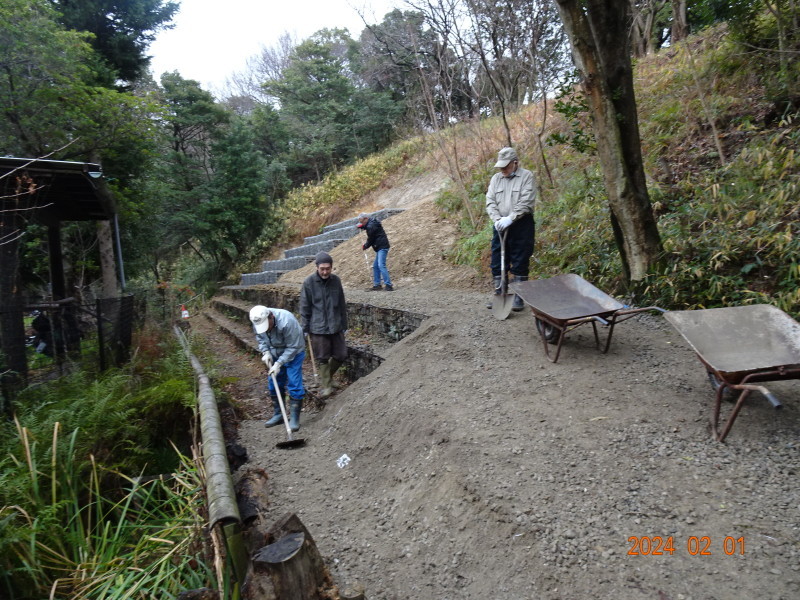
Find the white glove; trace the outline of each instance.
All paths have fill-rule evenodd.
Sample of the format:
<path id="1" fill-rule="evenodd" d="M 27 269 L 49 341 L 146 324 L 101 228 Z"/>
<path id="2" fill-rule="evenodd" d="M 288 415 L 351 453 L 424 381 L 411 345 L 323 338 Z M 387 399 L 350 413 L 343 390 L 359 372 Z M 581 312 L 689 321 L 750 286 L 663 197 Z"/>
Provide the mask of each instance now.
<path id="1" fill-rule="evenodd" d="M 502 217 L 495 222 L 495 227 L 498 232 L 501 232 L 508 228 L 513 222 L 512 216 L 506 216 Z"/>
<path id="2" fill-rule="evenodd" d="M 281 365 L 279 362 L 275 362 L 270 368 L 268 372 L 269 376 L 277 376 L 280 371 L 281 367 Z"/>
<path id="3" fill-rule="evenodd" d="M 263 361 L 267 368 L 268 368 L 272 367 L 273 363 L 273 359 L 271 353 L 269 352 L 265 352 L 262 356 L 261 360 Z"/>

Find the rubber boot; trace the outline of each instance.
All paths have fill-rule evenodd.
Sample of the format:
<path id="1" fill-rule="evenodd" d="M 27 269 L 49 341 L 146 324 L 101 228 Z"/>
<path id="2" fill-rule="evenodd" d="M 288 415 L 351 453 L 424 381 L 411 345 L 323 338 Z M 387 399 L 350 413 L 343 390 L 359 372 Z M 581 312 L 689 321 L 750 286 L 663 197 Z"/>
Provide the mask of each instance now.
<path id="1" fill-rule="evenodd" d="M 333 389 L 338 389 L 340 387 L 334 379 L 335 374 L 342 365 L 343 363 L 334 358 L 330 358 L 329 361 L 331 380 Z"/>
<path id="2" fill-rule="evenodd" d="M 266 427 L 272 427 L 283 423 L 283 417 L 281 411 L 279 402 L 277 396 L 271 396 L 274 412 L 273 416 L 265 423 Z"/>
<path id="3" fill-rule="evenodd" d="M 512 310 L 516 312 L 522 311 L 524 307 L 524 302 L 521 297 L 515 294 L 512 306 Z M 514 279 L 515 282 L 522 282 L 528 280 L 528 276 L 516 276 L 515 274 Z"/>
<path id="4" fill-rule="evenodd" d="M 319 396 L 322 398 L 328 398 L 332 393 L 332 381 L 331 367 L 330 362 L 334 359 L 329 359 L 328 361 L 319 363 L 318 368 L 320 383 Z"/>
<path id="5" fill-rule="evenodd" d="M 290 398 L 290 409 L 289 426 L 292 432 L 298 431 L 300 427 L 299 423 L 300 419 L 300 414 L 302 407 L 303 400 L 301 397 L 300 399 Z"/>
<path id="6" fill-rule="evenodd" d="M 486 308 L 492 310 L 494 302 L 494 297 L 501 295 L 502 277 L 496 275 L 493 279 L 493 285 L 494 293 L 492 299 L 487 303 Z"/>

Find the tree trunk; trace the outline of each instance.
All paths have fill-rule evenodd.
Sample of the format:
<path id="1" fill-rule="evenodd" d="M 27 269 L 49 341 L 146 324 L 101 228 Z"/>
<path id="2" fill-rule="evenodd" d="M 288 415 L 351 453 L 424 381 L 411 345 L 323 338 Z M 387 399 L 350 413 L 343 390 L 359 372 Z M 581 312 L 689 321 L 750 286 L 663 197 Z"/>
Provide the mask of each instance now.
<path id="1" fill-rule="evenodd" d="M 17 220 L 5 215 L 0 222 L 0 240 L 5 239 L 10 240 L 0 243 L 0 350 L 4 356 L 4 360 L 0 362 L 0 381 L 2 385 L 2 395 L 9 401 L 16 396 L 16 392 L 23 386 L 27 375 L 27 364 L 22 299 L 18 285 L 18 256 L 19 240 L 14 238 L 21 232 L 14 224 Z M 5 406 L 6 411 L 10 408 Z"/>
<path id="2" fill-rule="evenodd" d="M 630 8 L 627 0 L 557 0 L 559 11 L 572 47 L 574 60 L 582 78 L 582 86 L 589 103 L 598 152 L 611 211 L 616 219 L 619 233 L 617 238 L 627 281 L 642 280 L 658 259 L 661 249 L 661 242 L 647 191 L 642 159 L 629 47 L 628 27 L 630 23 Z"/>
<path id="3" fill-rule="evenodd" d="M 687 0 L 672 0 L 672 24 L 670 38 L 671 36 L 670 44 L 674 46 L 674 44 L 685 39 L 688 37 L 689 29 L 687 14 Z"/>
<path id="4" fill-rule="evenodd" d="M 118 292 L 114 251 L 114 236 L 110 220 L 99 220 L 96 225 L 100 258 L 102 285 L 101 298 L 114 298 L 118 296 Z M 112 193 L 106 181 L 101 178 L 97 184 L 97 193 L 103 197 L 110 206 L 114 206 Z M 96 152 L 91 155 L 91 161 L 100 164 L 100 156 Z"/>
<path id="5" fill-rule="evenodd" d="M 12 400 L 24 384 L 27 376 L 27 363 L 23 311 L 23 300 L 18 280 L 20 239 L 24 230 L 24 224 L 17 211 L 30 205 L 25 189 L 32 181 L 16 181 L 11 176 L 0 180 L 0 354 L 4 355 L 0 365 L 0 381 L 3 396 L 8 401 Z M 10 406 L 6 405 L 4 409 L 10 412 Z"/>
<path id="6" fill-rule="evenodd" d="M 113 235 L 110 220 L 102 220 L 97 222 L 96 228 L 97 232 L 102 280 L 102 298 L 112 298 L 117 297 L 118 293 L 113 240 Z"/>

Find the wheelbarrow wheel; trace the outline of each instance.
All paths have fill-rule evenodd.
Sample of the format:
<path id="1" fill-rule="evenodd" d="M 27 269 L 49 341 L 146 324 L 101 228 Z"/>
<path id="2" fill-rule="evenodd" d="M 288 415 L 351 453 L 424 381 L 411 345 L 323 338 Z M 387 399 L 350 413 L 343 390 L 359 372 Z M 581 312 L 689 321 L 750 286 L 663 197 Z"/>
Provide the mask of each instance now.
<path id="1" fill-rule="evenodd" d="M 557 343 L 559 336 L 559 332 L 557 328 L 550 324 L 536 317 L 536 325 L 537 329 L 542 336 L 548 343 L 553 344 Z"/>
<path id="2" fill-rule="evenodd" d="M 707 373 L 711 386 L 715 394 L 722 385 L 721 381 L 714 372 L 708 371 Z M 730 388 L 726 387 L 722 395 L 722 400 L 728 402 L 732 402 L 736 399 L 736 395 Z"/>

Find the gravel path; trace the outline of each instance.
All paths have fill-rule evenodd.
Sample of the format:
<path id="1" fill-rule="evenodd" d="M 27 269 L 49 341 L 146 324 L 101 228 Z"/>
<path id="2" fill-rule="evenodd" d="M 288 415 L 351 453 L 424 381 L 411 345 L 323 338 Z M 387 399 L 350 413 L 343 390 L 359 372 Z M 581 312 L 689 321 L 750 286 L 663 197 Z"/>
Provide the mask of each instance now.
<path id="1" fill-rule="evenodd" d="M 214 338 L 215 352 L 225 375 L 240 378 L 230 393 L 253 419 L 241 421 L 238 441 L 247 448 L 250 461 L 241 468 L 264 468 L 269 474 L 270 516 L 274 521 L 288 511 L 296 512 L 312 533 L 337 583 L 361 582 L 370 600 L 493 599 L 795 599 L 800 597 L 800 496 L 796 476 L 800 443 L 800 385 L 797 381 L 768 384 L 784 404 L 784 411 L 775 412 L 765 399 L 752 398 L 723 445 L 712 440 L 707 428 L 713 397 L 704 370 L 694 353 L 662 317 L 644 315 L 617 326 L 609 354 L 597 352 L 588 326 L 570 333 L 558 363 L 548 362 L 528 311 L 498 322 L 484 306 L 487 295 L 450 285 L 463 280 L 436 264 L 437 278 L 403 274 L 403 263 L 395 257 L 397 290 L 393 293 L 370 293 L 344 277 L 348 300 L 390 305 L 431 315 L 415 333 L 390 347 L 380 368 L 332 397 L 323 411 L 303 415 L 299 434 L 308 441 L 303 450 L 277 450 L 274 445 L 286 432 L 264 428 L 263 382 L 256 364 Z M 334 255 L 341 274 L 363 269 L 363 257 L 350 249 L 350 260 Z M 351 462 L 341 469 L 336 461 L 346 453 Z"/>
<path id="2" fill-rule="evenodd" d="M 796 382 L 772 386 L 786 406 L 777 414 L 766 401 L 754 400 L 744 411 L 725 444 L 712 441 L 706 429 L 712 394 L 696 356 L 661 318 L 642 317 L 619 325 L 609 355 L 595 351 L 589 327 L 572 332 L 557 364 L 546 361 L 529 314 L 522 313 L 500 323 L 482 308 L 482 295 L 457 292 L 446 295 L 456 310 L 439 310 L 409 337 L 392 347 L 383 366 L 333 397 L 323 412 L 303 416 L 301 434 L 308 442 L 303 450 L 283 451 L 273 448 L 284 432 L 265 428 L 262 420 L 244 420 L 238 439 L 249 451 L 250 463 L 269 472 L 273 519 L 290 510 L 296 512 L 311 531 L 337 582 L 361 581 L 370 599 L 569 598 L 797 598 L 800 594 L 800 500 L 795 477 L 800 429 Z M 645 551 L 655 537 L 672 538 L 673 554 L 630 556 L 631 549 Z M 352 462 L 340 469 L 336 460 L 346 453 Z M 391 304 L 402 304 L 403 292 L 393 295 Z M 422 309 L 414 293 L 413 310 Z"/>

